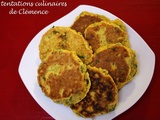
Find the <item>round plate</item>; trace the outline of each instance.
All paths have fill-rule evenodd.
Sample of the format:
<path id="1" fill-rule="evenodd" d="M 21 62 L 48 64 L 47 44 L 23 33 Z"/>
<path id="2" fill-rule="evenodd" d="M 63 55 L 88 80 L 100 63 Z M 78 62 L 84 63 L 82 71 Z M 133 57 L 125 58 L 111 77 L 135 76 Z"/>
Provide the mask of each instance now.
<path id="1" fill-rule="evenodd" d="M 56 21 L 52 23 L 40 31 L 31 41 L 27 47 L 22 57 L 19 67 L 19 73 L 21 77 L 23 82 L 30 93 L 37 103 L 50 115 L 57 120 L 91 120 L 90 118 L 86 119 L 85 119 L 74 114 L 70 108 L 63 105 L 54 103 L 52 100 L 44 95 L 39 86 L 37 80 L 37 69 L 40 63 L 39 54 L 39 50 L 38 48 L 42 35 L 47 31 L 53 26 L 69 26 L 73 23 L 75 19 L 82 11 L 86 11 L 95 13 L 103 15 L 111 19 L 112 20 L 117 18 L 116 16 L 106 11 L 96 7 L 92 6 L 84 5 L 80 5 L 75 9 L 68 14 Z M 137 58 L 138 62 L 138 73 L 133 79 L 133 80 L 122 88 L 119 93 L 119 101 L 117 106 L 115 110 L 107 114 L 102 115 L 95 117 L 95 120 L 106 120 L 112 119 L 119 115 L 128 109 L 136 103 L 144 93 L 149 85 L 154 71 L 155 63 L 155 56 L 153 52 L 141 37 L 127 24 L 123 21 L 127 29 L 129 35 L 129 39 L 131 44 L 131 48 L 136 51 Z"/>

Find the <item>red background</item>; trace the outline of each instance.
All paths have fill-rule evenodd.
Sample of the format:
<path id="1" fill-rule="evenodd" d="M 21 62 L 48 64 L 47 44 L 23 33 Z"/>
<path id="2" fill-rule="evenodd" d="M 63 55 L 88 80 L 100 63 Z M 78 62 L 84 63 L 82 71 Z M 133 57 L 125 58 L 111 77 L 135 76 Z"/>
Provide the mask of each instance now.
<path id="1" fill-rule="evenodd" d="M 159 51 L 160 45 L 160 7 L 160 0 L 103 0 L 99 0 L 95 2 L 94 0 L 78 0 L 80 1 L 72 0 L 63 0 L 67 3 L 67 7 L 24 7 L 29 9 L 45 9 L 49 10 L 49 14 L 45 15 L 13 15 L 7 14 L 11 8 L 17 9 L 24 8 L 22 7 L 8 7 L 0 6 L 0 70 L 0 119 L 5 120 L 55 120 L 45 112 L 34 100 L 24 85 L 18 73 L 18 68 L 20 60 L 24 51 L 28 44 L 37 33 L 46 26 L 51 23 L 55 21 L 68 13 L 81 4 L 86 4 L 96 6 L 106 10 L 117 16 L 123 20 L 127 23 L 140 34 L 140 35 L 151 48 L 156 56 L 156 65 L 154 74 L 151 82 L 146 92 L 136 104 L 128 110 L 114 119 L 115 120 L 133 120 L 137 119 L 150 120 L 156 120 L 160 119 L 160 93 L 159 95 L 160 87 L 160 77 L 159 73 L 160 69 L 160 55 Z"/>

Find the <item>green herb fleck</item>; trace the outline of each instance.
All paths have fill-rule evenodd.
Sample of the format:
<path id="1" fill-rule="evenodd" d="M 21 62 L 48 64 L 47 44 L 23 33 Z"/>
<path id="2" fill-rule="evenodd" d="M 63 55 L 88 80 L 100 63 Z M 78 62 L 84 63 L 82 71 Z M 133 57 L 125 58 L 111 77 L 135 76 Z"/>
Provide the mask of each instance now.
<path id="1" fill-rule="evenodd" d="M 89 80 L 87 79 L 85 79 L 85 80 L 88 86 L 89 83 Z"/>
<path id="2" fill-rule="evenodd" d="M 55 30 L 54 29 L 53 34 L 56 34 L 60 32 L 56 30 Z"/>
<path id="3" fill-rule="evenodd" d="M 65 32 L 64 34 L 60 35 L 60 38 L 62 38 L 62 40 L 67 40 L 67 36 L 66 38 L 67 33 Z"/>
<path id="4" fill-rule="evenodd" d="M 47 79 L 44 77 L 41 78 L 45 81 Z"/>
<path id="5" fill-rule="evenodd" d="M 80 59 L 84 59 L 86 57 L 84 56 L 79 56 Z"/>

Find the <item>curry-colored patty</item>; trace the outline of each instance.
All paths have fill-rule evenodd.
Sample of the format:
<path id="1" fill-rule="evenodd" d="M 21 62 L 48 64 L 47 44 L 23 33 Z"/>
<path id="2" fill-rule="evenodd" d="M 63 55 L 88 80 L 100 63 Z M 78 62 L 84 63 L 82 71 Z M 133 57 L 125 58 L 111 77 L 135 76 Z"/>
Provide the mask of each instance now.
<path id="1" fill-rule="evenodd" d="M 45 94 L 45 95 L 49 97 L 55 102 L 62 103 L 65 105 L 67 105 L 74 104 L 82 100 L 86 95 L 89 90 L 90 86 L 90 81 L 86 66 L 73 52 L 65 50 L 55 50 L 47 56 L 47 59 L 41 63 L 38 69 L 38 82 L 42 90 Z"/>
<path id="2" fill-rule="evenodd" d="M 99 22 L 103 20 L 106 21 L 110 21 L 110 19 L 102 15 L 92 13 L 85 11 L 83 11 L 76 19 L 71 27 L 73 29 L 77 31 L 78 32 L 82 33 L 83 37 L 84 36 L 84 32 L 87 27 L 91 24 L 96 23 L 94 22 Z"/>
<path id="3" fill-rule="evenodd" d="M 137 72 L 137 66 L 136 53 L 131 49 L 129 40 L 127 30 L 125 26 L 121 20 L 117 19 L 111 20 L 105 16 L 97 14 L 84 11 L 78 16 L 77 16 L 73 24 L 69 27 L 56 26 L 51 28 L 43 35 L 39 45 L 39 54 L 41 61 L 37 71 L 38 73 L 37 80 L 38 78 L 38 83 L 45 95 L 50 98 L 55 102 L 69 106 L 75 113 L 85 118 L 92 118 L 98 115 L 104 114 L 114 110 L 118 102 L 118 91 L 126 84 L 131 81 Z"/>
<path id="4" fill-rule="evenodd" d="M 113 44 L 111 45 L 99 48 L 94 55 L 93 61 L 92 61 L 91 65 L 100 68 L 107 69 L 118 87 L 118 89 L 120 89 L 127 83 L 132 80 L 137 71 L 137 62 L 135 52 L 129 48 L 126 47 L 120 44 Z"/>
<path id="5" fill-rule="evenodd" d="M 92 47 L 93 51 L 95 51 L 100 47 L 105 46 L 109 44 L 121 43 L 126 46 L 129 47 L 130 45 L 128 38 L 128 36 L 126 32 L 117 25 L 110 22 L 100 21 L 102 22 L 98 22 L 90 25 L 85 29 L 85 38 L 89 43 Z"/>
<path id="6" fill-rule="evenodd" d="M 81 34 L 80 34 L 68 27 L 58 27 L 58 26 L 50 29 L 44 34 L 40 42 L 39 48 L 40 54 L 39 52 L 41 60 L 44 61 L 50 52 L 51 52 L 55 49 L 63 49 L 73 51 L 75 51 L 78 56 L 82 61 L 86 64 L 90 63 L 92 61 L 93 53 L 92 55 L 92 50 L 88 43 L 86 41 Z"/>
<path id="7" fill-rule="evenodd" d="M 78 103 L 71 105 L 71 108 L 76 114 L 86 118 L 93 117 L 97 115 L 99 115 L 107 113 L 110 111 L 114 110 L 116 105 L 118 101 L 118 91 L 117 87 L 114 82 L 112 78 L 107 72 L 107 71 L 100 68 L 92 67 L 88 66 L 89 77 L 90 77 L 91 82 L 91 86 L 90 90 L 87 94 L 87 95 L 83 100 Z"/>

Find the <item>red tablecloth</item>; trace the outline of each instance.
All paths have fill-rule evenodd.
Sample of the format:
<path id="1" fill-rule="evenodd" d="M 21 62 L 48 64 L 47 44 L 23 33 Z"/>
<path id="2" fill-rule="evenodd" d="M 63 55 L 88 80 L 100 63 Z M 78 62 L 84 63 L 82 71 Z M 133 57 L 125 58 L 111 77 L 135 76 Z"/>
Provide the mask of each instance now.
<path id="1" fill-rule="evenodd" d="M 126 0 L 100 0 L 96 1 L 92 0 L 92 2 L 89 0 L 63 0 L 68 3 L 66 7 L 39 7 L 21 6 L 17 7 L 13 6 L 4 6 L 5 4 L 1 0 L 0 13 L 0 63 L 0 119 L 3 120 L 51 120 L 55 119 L 49 116 L 35 101 L 30 94 L 24 85 L 18 73 L 18 68 L 20 60 L 24 51 L 28 44 L 32 39 L 41 29 L 65 15 L 81 4 L 86 4 L 96 6 L 106 10 L 114 14 L 123 20 L 127 23 L 134 29 L 138 32 L 145 41 L 152 49 L 156 56 L 156 65 L 154 74 L 151 82 L 146 92 L 136 104 L 128 110 L 122 114 L 115 118 L 115 120 L 133 120 L 137 119 L 150 120 L 156 120 L 160 119 L 160 73 L 159 75 L 160 67 L 160 12 L 160 0 L 134 0 L 130 1 Z M 17 14 L 10 14 L 13 7 L 13 10 L 26 9 L 44 9 L 50 12 L 46 15 L 39 15 Z M 43 0 L 36 0 L 41 2 Z"/>

